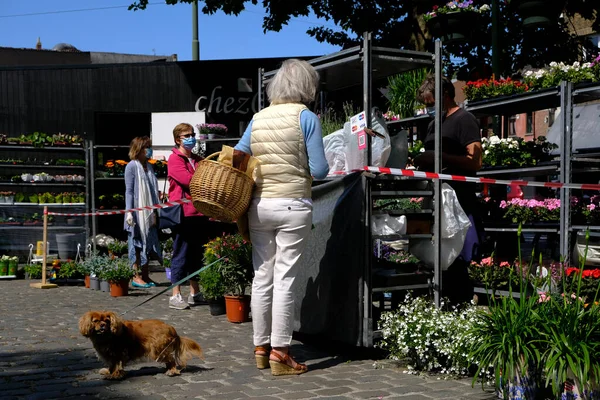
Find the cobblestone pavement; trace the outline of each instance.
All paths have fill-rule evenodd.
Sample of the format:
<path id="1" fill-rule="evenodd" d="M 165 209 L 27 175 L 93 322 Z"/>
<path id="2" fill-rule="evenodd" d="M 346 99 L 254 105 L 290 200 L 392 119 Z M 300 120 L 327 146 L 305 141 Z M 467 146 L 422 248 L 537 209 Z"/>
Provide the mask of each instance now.
<path id="1" fill-rule="evenodd" d="M 0 399 L 52 399 L 77 397 L 111 399 L 258 399 L 491 399 L 492 395 L 478 387 L 472 388 L 469 380 L 440 380 L 409 375 L 389 362 L 357 356 L 353 349 L 328 349 L 295 341 L 292 350 L 298 360 L 307 363 L 310 372 L 300 376 L 273 377 L 268 370 L 256 370 L 251 339 L 252 323 L 236 324 L 228 322 L 225 316 L 211 317 L 207 306 L 197 306 L 185 311 L 169 310 L 167 293 L 125 315 L 130 319 L 158 318 L 176 327 L 178 334 L 196 339 L 203 348 L 206 360 L 193 359 L 179 377 L 166 377 L 164 365 L 148 362 L 129 365 L 127 378 L 122 381 L 107 381 L 100 378 L 98 371 L 103 365 L 98 361 L 90 341 L 78 334 L 77 319 L 89 309 L 104 309 L 122 312 L 158 292 L 161 288 L 131 290 L 128 297 L 112 298 L 109 294 L 76 286 L 67 286 L 46 290 L 31 288 L 27 280 L 0 281 Z M 154 279 L 166 285 L 164 274 L 153 274 Z"/>

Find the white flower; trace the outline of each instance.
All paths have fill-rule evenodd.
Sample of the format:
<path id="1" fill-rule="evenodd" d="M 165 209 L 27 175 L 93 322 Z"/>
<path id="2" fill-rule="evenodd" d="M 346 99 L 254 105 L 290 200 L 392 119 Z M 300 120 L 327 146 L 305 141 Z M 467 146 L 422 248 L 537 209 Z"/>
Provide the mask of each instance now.
<path id="1" fill-rule="evenodd" d="M 491 144 L 493 145 L 496 144 L 500 143 L 501 140 L 496 136 L 491 136 L 489 139 Z"/>
<path id="2" fill-rule="evenodd" d="M 425 148 L 421 148 L 420 151 L 421 153 L 425 152 Z"/>
<path id="3" fill-rule="evenodd" d="M 557 63 L 553 61 L 552 63 L 551 61 L 550 65 L 549 63 L 550 67 L 556 67 L 558 64 Z"/>
<path id="4" fill-rule="evenodd" d="M 480 7 L 480 11 L 488 11 L 490 10 L 490 6 L 486 4 L 484 4 Z"/>
<path id="5" fill-rule="evenodd" d="M 485 150 L 484 154 L 487 155 L 489 155 L 490 151 L 489 150 Z"/>

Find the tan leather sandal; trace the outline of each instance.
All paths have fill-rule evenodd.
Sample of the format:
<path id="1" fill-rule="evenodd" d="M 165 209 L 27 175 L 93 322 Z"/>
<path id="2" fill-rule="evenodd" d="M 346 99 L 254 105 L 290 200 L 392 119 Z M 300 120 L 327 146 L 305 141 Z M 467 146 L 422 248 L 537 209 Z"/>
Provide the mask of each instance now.
<path id="1" fill-rule="evenodd" d="M 260 369 L 265 369 L 270 367 L 269 361 L 269 357 L 270 347 L 266 346 L 256 346 L 254 351 L 256 362 L 257 368 Z M 262 354 L 257 354 L 257 353 L 261 353 Z"/>
<path id="2" fill-rule="evenodd" d="M 308 371 L 307 365 L 296 362 L 296 366 L 292 368 L 291 364 L 295 362 L 289 354 L 284 354 L 283 356 L 278 353 L 274 351 L 271 351 L 271 355 L 275 356 L 279 360 L 269 360 L 269 362 L 273 376 L 290 375 L 299 375 L 304 373 Z"/>

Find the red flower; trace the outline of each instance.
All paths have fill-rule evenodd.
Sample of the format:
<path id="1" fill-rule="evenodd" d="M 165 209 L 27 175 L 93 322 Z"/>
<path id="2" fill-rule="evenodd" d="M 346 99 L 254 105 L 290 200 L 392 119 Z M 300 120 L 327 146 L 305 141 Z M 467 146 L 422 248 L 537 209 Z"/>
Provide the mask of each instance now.
<path id="1" fill-rule="evenodd" d="M 596 269 L 592 270 L 592 277 L 595 279 L 600 279 L 600 269 Z"/>
<path id="2" fill-rule="evenodd" d="M 571 276 L 573 273 L 577 273 L 579 271 L 578 268 L 572 267 L 570 267 L 566 269 L 566 274 L 567 276 Z"/>
<path id="3" fill-rule="evenodd" d="M 434 5 L 433 7 L 433 11 L 435 11 L 440 7 L 438 5 Z"/>
<path id="4" fill-rule="evenodd" d="M 585 278 L 591 277 L 592 275 L 592 271 L 590 270 L 585 270 L 584 272 L 583 270 L 582 276 Z"/>

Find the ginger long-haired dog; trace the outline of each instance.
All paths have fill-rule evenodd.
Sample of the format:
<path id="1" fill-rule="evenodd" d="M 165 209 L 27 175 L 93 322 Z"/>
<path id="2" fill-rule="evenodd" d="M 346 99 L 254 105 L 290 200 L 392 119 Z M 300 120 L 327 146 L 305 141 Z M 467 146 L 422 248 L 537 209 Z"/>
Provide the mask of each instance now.
<path id="1" fill-rule="evenodd" d="M 125 375 L 124 367 L 127 362 L 142 358 L 149 358 L 161 363 L 166 363 L 167 370 L 166 375 L 170 376 L 179 375 L 181 370 L 186 366 L 186 361 L 195 355 L 203 359 L 202 350 L 198 343 L 188 338 L 179 336 L 173 327 L 159 320 L 150 320 L 130 321 L 120 319 L 115 313 L 106 311 L 89 311 L 82 316 L 79 321 L 79 329 L 81 334 L 91 340 L 100 359 L 107 363 L 108 367 L 100 370 L 100 374 L 105 375 L 105 379 L 122 379 Z"/>

